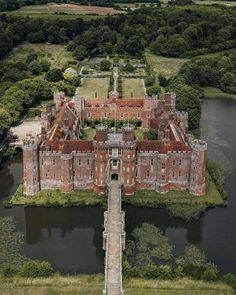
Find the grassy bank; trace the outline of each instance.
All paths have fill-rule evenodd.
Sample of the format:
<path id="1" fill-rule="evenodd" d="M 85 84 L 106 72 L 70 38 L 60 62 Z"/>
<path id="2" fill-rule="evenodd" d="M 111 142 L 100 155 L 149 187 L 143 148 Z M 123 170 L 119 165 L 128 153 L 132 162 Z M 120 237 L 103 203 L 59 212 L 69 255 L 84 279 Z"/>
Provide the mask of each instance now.
<path id="1" fill-rule="evenodd" d="M 22 278 L 2 279 L 0 281 L 0 291 L 1 295 L 23 295 L 36 294 L 45 295 L 50 294 L 91 295 L 98 295 L 102 294 L 104 279 L 104 275 L 92 275 L 88 276 L 69 276 L 67 277 L 57 276 L 45 279 L 26 279 Z M 185 279 L 170 281 L 134 279 L 124 280 L 124 286 L 125 294 L 130 295 L 150 295 L 154 294 L 171 295 L 199 295 L 197 294 L 206 295 L 229 295 L 234 294 L 232 288 L 227 285 L 220 282 L 212 282 L 196 281 L 183 278 Z"/>
<path id="2" fill-rule="evenodd" d="M 218 88 L 212 87 L 204 87 L 203 89 L 205 97 L 208 98 L 216 98 L 225 99 L 223 98 L 230 99 L 228 98 L 232 99 L 236 99 L 236 95 L 232 94 L 229 94 L 224 92 Z"/>
<path id="3" fill-rule="evenodd" d="M 220 206 L 224 206 L 225 203 L 215 185 L 210 178 L 209 174 L 207 177 L 208 178 L 207 191 L 204 196 L 194 196 L 187 191 L 171 191 L 167 193 L 163 194 L 154 191 L 148 190 L 140 190 L 136 192 L 133 196 L 128 196 L 124 197 L 124 202 L 130 204 L 141 207 L 166 208 L 169 214 L 175 217 L 179 217 L 184 219 L 188 221 L 189 220 L 194 218 L 198 218 L 200 214 L 207 210 L 207 208 L 211 207 Z"/>
<path id="4" fill-rule="evenodd" d="M 23 194 L 23 184 L 20 184 L 17 190 L 13 196 L 11 200 L 12 205 L 36 206 L 45 206 L 49 207 L 60 206 L 66 207 L 75 206 L 80 206 L 89 205 L 93 206 L 98 205 L 106 205 L 106 196 L 101 196 L 97 194 L 91 190 L 79 190 L 69 193 L 63 193 L 58 190 L 47 190 L 41 191 L 34 196 L 30 197 Z"/>

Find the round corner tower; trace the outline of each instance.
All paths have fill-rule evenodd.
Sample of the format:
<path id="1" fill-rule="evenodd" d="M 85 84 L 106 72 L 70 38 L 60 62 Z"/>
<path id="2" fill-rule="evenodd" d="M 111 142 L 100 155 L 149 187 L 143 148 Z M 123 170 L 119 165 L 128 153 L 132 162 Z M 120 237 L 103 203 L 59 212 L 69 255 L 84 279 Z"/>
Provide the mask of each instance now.
<path id="1" fill-rule="evenodd" d="M 23 145 L 23 166 L 24 188 L 24 194 L 28 195 L 29 196 L 35 195 L 40 189 L 39 165 L 39 146 L 40 140 L 37 138 L 28 138 L 24 140 Z"/>
<path id="2" fill-rule="evenodd" d="M 200 196 L 205 194 L 205 180 L 206 164 L 207 144 L 205 141 L 196 139 L 191 142 L 192 152 L 191 160 L 190 177 L 190 182 L 189 187 L 190 193 L 194 194 L 195 195 Z"/>

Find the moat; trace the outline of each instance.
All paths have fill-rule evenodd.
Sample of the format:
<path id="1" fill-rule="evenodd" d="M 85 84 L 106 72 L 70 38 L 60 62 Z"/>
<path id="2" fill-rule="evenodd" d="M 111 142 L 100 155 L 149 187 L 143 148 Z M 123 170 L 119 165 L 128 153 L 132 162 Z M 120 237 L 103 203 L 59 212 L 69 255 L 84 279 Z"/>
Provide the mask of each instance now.
<path id="1" fill-rule="evenodd" d="M 204 250 L 209 260 L 217 264 L 221 272 L 236 272 L 236 258 L 235 254 L 236 242 L 235 228 L 236 220 L 236 201 L 235 197 L 236 189 L 235 175 L 236 171 L 236 140 L 234 126 L 236 126 L 236 100 L 217 100 L 213 99 L 204 101 L 202 110 L 201 129 L 202 138 L 208 141 L 208 157 L 224 164 L 226 171 L 226 184 L 225 188 L 229 196 L 227 208 L 218 208 L 209 210 L 206 214 L 196 221 L 188 223 L 168 216 L 165 212 L 159 209 L 139 208 L 127 205 L 123 206 L 126 213 L 126 232 L 128 238 L 135 227 L 139 226 L 144 222 L 152 223 L 161 228 L 175 246 L 174 251 L 175 255 L 181 255 L 187 242 L 195 244 Z M 11 209 L 3 209 L 1 204 L 0 215 L 12 215 L 17 223 L 17 229 L 25 234 L 26 241 L 22 250 L 25 255 L 37 259 L 45 259 L 52 263 L 56 270 L 63 273 L 95 273 L 104 271 L 104 252 L 102 248 L 102 239 L 103 209 L 99 207 L 47 208 L 31 208 L 15 207 Z M 0 173 L 1 200 L 13 194 L 16 189 L 18 183 L 22 178 L 22 163 L 21 154 L 4 163 Z"/>

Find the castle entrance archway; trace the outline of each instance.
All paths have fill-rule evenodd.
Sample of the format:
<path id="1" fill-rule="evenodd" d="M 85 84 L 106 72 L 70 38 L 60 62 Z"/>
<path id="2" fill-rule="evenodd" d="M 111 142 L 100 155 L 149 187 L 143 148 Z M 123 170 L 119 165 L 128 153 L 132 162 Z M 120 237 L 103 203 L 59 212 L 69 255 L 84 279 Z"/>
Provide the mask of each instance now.
<path id="1" fill-rule="evenodd" d="M 118 181 L 119 177 L 120 176 L 116 173 L 112 173 L 114 174 L 111 174 L 111 180 L 114 181 Z"/>

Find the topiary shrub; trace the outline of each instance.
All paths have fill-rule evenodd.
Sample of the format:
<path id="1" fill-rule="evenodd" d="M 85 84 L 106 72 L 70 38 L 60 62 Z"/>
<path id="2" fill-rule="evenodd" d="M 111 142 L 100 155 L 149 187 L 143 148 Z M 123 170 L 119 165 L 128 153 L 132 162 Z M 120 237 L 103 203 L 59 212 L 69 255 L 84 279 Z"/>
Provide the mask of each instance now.
<path id="1" fill-rule="evenodd" d="M 42 277 L 48 277 L 53 275 L 54 273 L 54 271 L 52 267 L 49 262 L 45 261 L 29 261 L 24 263 L 19 273 L 20 276 L 25 277 L 33 278 Z"/>

